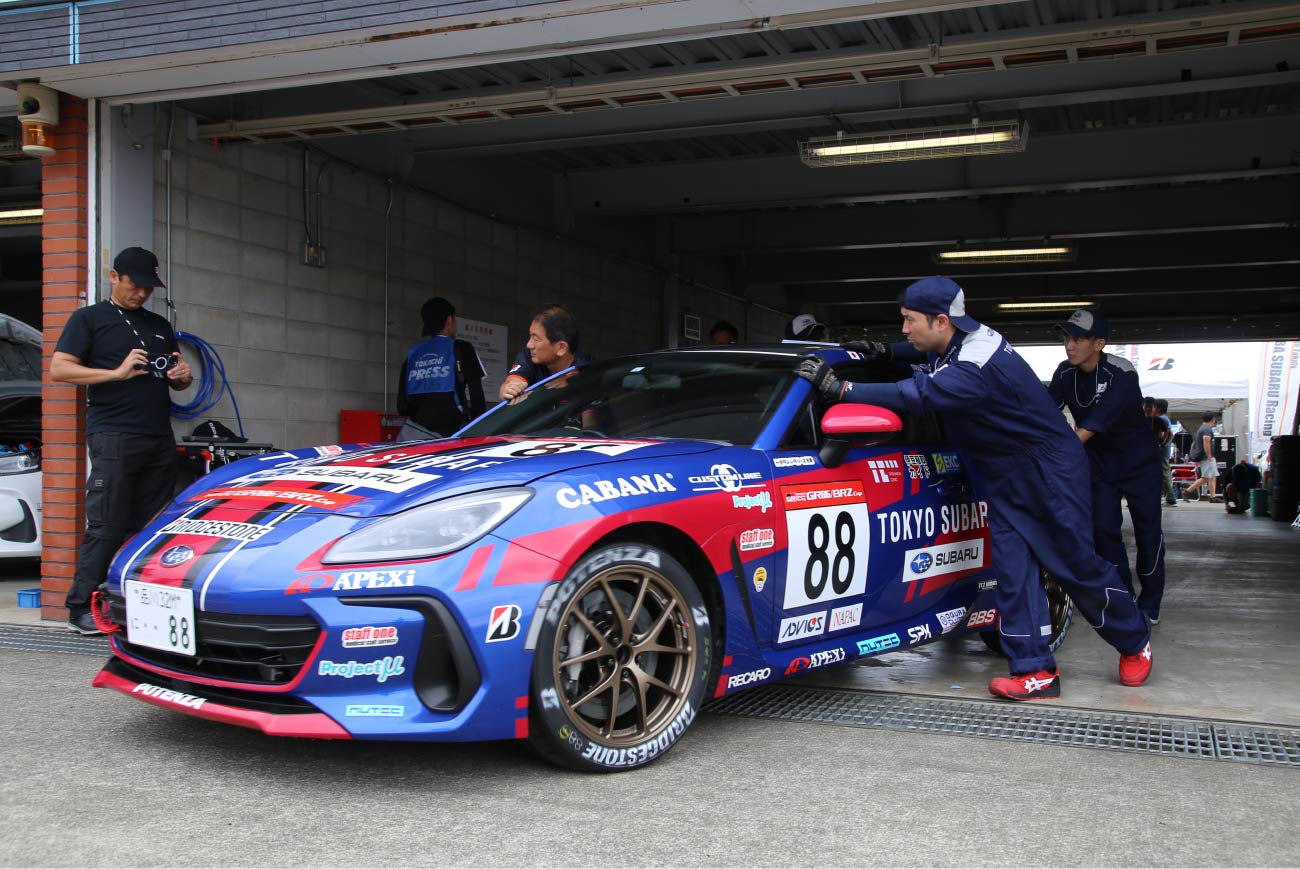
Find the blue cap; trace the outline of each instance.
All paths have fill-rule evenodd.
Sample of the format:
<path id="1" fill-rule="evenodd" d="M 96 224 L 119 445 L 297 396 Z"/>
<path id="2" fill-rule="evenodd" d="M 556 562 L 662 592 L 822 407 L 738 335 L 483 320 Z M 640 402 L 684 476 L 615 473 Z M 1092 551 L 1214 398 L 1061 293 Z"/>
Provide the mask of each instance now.
<path id="1" fill-rule="evenodd" d="M 1090 335 L 1105 339 L 1109 337 L 1108 323 L 1101 311 L 1096 309 L 1081 309 L 1074 312 L 1067 321 L 1056 325 L 1058 329 L 1073 337 L 1078 338 Z"/>
<path id="2" fill-rule="evenodd" d="M 927 314 L 942 314 L 947 316 L 954 327 L 963 332 L 974 332 L 980 328 L 980 323 L 966 315 L 964 293 L 960 286 L 949 278 L 938 276 L 932 276 L 917 281 L 906 288 L 902 307 Z"/>

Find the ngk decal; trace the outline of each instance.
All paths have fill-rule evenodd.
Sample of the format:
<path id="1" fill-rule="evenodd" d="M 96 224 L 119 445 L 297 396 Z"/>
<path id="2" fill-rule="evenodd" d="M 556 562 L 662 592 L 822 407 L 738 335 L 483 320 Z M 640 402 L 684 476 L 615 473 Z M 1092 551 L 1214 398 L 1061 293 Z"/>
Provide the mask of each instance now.
<path id="1" fill-rule="evenodd" d="M 787 558 L 783 603 L 783 609 L 790 610 L 861 595 L 866 591 L 868 557 L 870 548 L 869 515 L 861 480 L 850 480 L 824 483 L 780 486 L 781 498 L 786 508 Z"/>
<path id="2" fill-rule="evenodd" d="M 902 582 L 909 582 L 978 568 L 985 567 L 985 546 L 982 538 L 948 543 L 907 551 L 904 556 L 904 566 L 902 574 Z"/>
<path id="3" fill-rule="evenodd" d="M 759 670 L 733 675 L 728 678 L 728 690 L 763 681 L 770 677 L 771 673 L 771 668 L 764 668 Z"/>
<path id="4" fill-rule="evenodd" d="M 769 549 L 775 547 L 775 530 L 770 528 L 760 528 L 758 529 L 749 529 L 742 532 L 739 539 L 739 551 L 748 551 Z"/>

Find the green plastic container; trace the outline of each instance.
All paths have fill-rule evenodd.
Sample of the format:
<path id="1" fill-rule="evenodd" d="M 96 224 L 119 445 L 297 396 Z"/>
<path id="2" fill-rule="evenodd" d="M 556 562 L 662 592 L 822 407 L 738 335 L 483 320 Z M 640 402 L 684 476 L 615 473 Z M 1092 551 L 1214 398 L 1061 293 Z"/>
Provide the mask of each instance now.
<path id="1" fill-rule="evenodd" d="M 1261 487 L 1250 490 L 1250 515 L 1253 517 L 1266 517 L 1270 516 L 1269 490 Z"/>

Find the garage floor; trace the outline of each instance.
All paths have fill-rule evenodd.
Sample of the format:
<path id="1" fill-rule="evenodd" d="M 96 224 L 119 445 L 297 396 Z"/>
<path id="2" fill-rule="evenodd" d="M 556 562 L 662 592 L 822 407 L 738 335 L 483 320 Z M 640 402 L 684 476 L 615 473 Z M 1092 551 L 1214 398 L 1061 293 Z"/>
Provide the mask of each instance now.
<path id="1" fill-rule="evenodd" d="M 1077 615 L 1057 658 L 1062 678 L 1062 699 L 1041 705 L 1300 726 L 1300 543 L 1300 532 L 1283 523 L 1244 515 L 1227 515 L 1220 504 L 1184 503 L 1163 512 L 1167 554 L 1167 585 L 1160 624 L 1153 631 L 1154 668 L 1150 681 L 1140 689 L 1125 688 L 1117 682 L 1117 654 Z M 988 700 L 987 680 L 1006 671 L 1004 659 L 988 651 L 978 637 L 972 636 L 925 646 L 915 651 L 892 653 L 792 680 L 790 684 Z"/>

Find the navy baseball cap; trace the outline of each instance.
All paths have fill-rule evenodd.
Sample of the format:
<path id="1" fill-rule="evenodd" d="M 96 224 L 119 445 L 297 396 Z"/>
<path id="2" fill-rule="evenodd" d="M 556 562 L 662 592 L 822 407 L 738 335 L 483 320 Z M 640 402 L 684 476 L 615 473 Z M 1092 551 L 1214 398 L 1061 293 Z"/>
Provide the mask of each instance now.
<path id="1" fill-rule="evenodd" d="M 948 316 L 954 327 L 963 332 L 974 332 L 980 328 L 980 323 L 966 315 L 964 292 L 958 284 L 950 279 L 942 276 L 932 276 L 917 281 L 907 287 L 904 296 L 902 307 L 923 313 L 936 315 L 941 314 Z"/>
<path id="2" fill-rule="evenodd" d="M 1105 339 L 1109 337 L 1108 324 L 1103 314 L 1098 309 L 1082 309 L 1073 312 L 1067 321 L 1057 324 L 1056 328 L 1073 337 L 1078 338 L 1090 335 L 1096 337 Z"/>
<path id="3" fill-rule="evenodd" d="M 166 287 L 158 273 L 158 260 L 152 252 L 140 247 L 132 247 L 122 250 L 114 259 L 113 268 L 117 273 L 127 275 L 136 287 L 145 288 Z"/>

